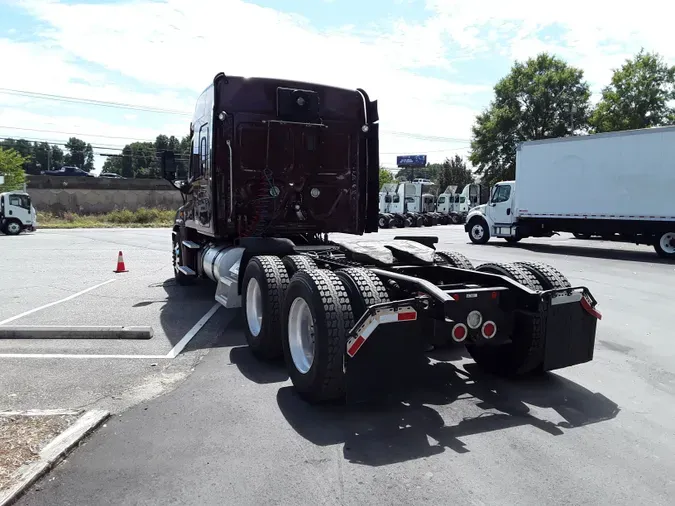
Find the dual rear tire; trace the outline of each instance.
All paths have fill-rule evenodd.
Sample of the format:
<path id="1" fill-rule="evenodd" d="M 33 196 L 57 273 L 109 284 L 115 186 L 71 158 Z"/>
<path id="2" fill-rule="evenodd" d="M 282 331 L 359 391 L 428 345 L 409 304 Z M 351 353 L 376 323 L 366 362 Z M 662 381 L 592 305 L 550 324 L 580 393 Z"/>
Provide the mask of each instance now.
<path id="1" fill-rule="evenodd" d="M 293 255 L 282 259 L 272 256 L 257 256 L 250 259 L 245 272 L 242 287 L 242 307 L 246 318 L 245 335 L 252 353 L 263 360 L 284 359 L 293 384 L 300 396 L 311 403 L 341 399 L 345 393 L 343 361 L 349 331 L 370 305 L 389 300 L 387 292 L 379 278 L 367 269 L 351 268 L 334 271 L 318 269 L 313 261 L 307 257 Z"/>

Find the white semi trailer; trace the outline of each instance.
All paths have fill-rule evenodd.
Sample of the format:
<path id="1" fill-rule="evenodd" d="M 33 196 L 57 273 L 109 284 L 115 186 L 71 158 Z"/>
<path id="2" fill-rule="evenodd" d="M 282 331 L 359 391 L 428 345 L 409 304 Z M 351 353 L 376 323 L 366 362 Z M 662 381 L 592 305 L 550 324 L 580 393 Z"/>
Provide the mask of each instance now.
<path id="1" fill-rule="evenodd" d="M 492 237 L 503 238 L 512 243 L 527 237 L 548 237 L 557 232 L 570 232 L 579 237 L 602 236 L 639 244 L 652 245 L 662 258 L 675 258 L 675 126 L 646 129 L 524 142 L 516 150 L 516 181 L 505 181 L 493 186 L 489 203 L 474 208 L 468 215 L 465 229 L 473 243 L 486 243 Z"/>

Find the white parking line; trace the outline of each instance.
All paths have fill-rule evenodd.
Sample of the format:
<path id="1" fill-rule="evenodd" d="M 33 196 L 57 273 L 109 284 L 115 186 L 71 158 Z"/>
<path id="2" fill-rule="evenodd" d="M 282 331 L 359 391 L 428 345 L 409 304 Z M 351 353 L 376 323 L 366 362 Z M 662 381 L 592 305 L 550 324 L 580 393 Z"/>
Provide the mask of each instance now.
<path id="1" fill-rule="evenodd" d="M 0 353 L 0 358 L 34 358 L 51 359 L 64 358 L 89 359 L 174 359 L 197 334 L 206 324 L 221 306 L 217 302 L 183 337 L 166 355 L 139 355 L 89 354 L 69 354 L 49 353 L 45 354 L 33 353 Z M 225 322 L 225 327 L 228 325 L 234 316 L 234 311 L 230 311 L 230 318 Z"/>
<path id="2" fill-rule="evenodd" d="M 218 302 L 185 334 L 185 335 L 172 349 L 166 356 L 168 358 L 175 358 L 210 319 L 221 306 Z"/>
<path id="3" fill-rule="evenodd" d="M 47 304 L 30 310 L 13 317 L 0 321 L 0 326 L 5 324 L 36 312 L 73 299 L 88 292 L 112 282 L 116 279 L 110 279 L 106 281 L 71 295 L 67 297 Z"/>

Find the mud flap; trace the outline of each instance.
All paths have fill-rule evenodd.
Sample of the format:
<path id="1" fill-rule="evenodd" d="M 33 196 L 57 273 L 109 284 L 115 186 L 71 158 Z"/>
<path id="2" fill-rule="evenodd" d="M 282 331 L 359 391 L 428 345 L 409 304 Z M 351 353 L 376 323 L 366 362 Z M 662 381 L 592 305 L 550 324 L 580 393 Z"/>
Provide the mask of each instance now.
<path id="1" fill-rule="evenodd" d="M 580 287 L 571 289 L 549 291 L 550 297 L 544 297 L 542 312 L 544 316 L 545 333 L 544 338 L 544 355 L 543 370 L 548 371 L 588 362 L 593 360 L 597 323 L 601 316 L 595 307 L 595 302 L 586 288 Z"/>
<path id="2" fill-rule="evenodd" d="M 350 404 L 372 401 L 383 398 L 390 394 L 401 391 L 414 384 L 428 362 L 425 354 L 426 340 L 420 331 L 424 322 L 417 318 L 417 312 L 412 306 L 399 306 L 396 308 L 388 307 L 369 310 L 354 328 L 347 343 L 345 358 L 346 401 Z M 392 307 L 395 302 L 387 305 Z"/>

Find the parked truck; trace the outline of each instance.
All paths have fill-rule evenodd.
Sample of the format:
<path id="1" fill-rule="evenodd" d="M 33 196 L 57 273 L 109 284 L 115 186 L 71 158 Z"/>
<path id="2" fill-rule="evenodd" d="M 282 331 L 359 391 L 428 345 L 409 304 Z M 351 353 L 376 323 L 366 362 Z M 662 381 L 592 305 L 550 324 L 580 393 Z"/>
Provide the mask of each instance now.
<path id="1" fill-rule="evenodd" d="M 437 238 L 399 236 L 387 241 L 362 236 L 378 232 L 379 155 L 378 108 L 365 91 L 284 80 L 227 76 L 220 73 L 199 97 L 190 127 L 191 147 L 188 179 L 177 182 L 174 152 L 162 152 L 162 174 L 183 193 L 185 204 L 177 210 L 171 238 L 175 279 L 181 285 L 206 277 L 216 283 L 215 300 L 225 307 L 243 310 L 245 338 L 252 353 L 263 360 L 284 359 L 294 386 L 302 398 L 312 403 L 343 398 L 353 401 L 372 399 L 407 376 L 416 357 L 423 357 L 430 341 L 463 343 L 477 363 L 498 374 L 516 375 L 561 368 L 592 360 L 598 317 L 597 304 L 587 287 L 572 287 L 563 275 L 543 263 L 489 263 L 475 267 L 460 253 L 436 250 Z"/>
<path id="2" fill-rule="evenodd" d="M 660 257 L 675 259 L 675 126 L 646 129 L 524 142 L 518 148 L 516 154 L 516 180 L 500 182 L 493 187 L 489 203 L 476 208 L 469 214 L 465 229 L 473 243 L 485 244 L 492 237 L 503 238 L 513 243 L 527 237 L 549 237 L 558 232 L 570 232 L 579 237 L 598 236 L 653 246 Z"/>
<path id="3" fill-rule="evenodd" d="M 0 232 L 9 235 L 17 235 L 24 231 L 35 231 L 37 226 L 37 214 L 35 209 L 32 205 L 31 199 L 29 194 L 23 191 L 12 191 L 0 193 Z"/>

